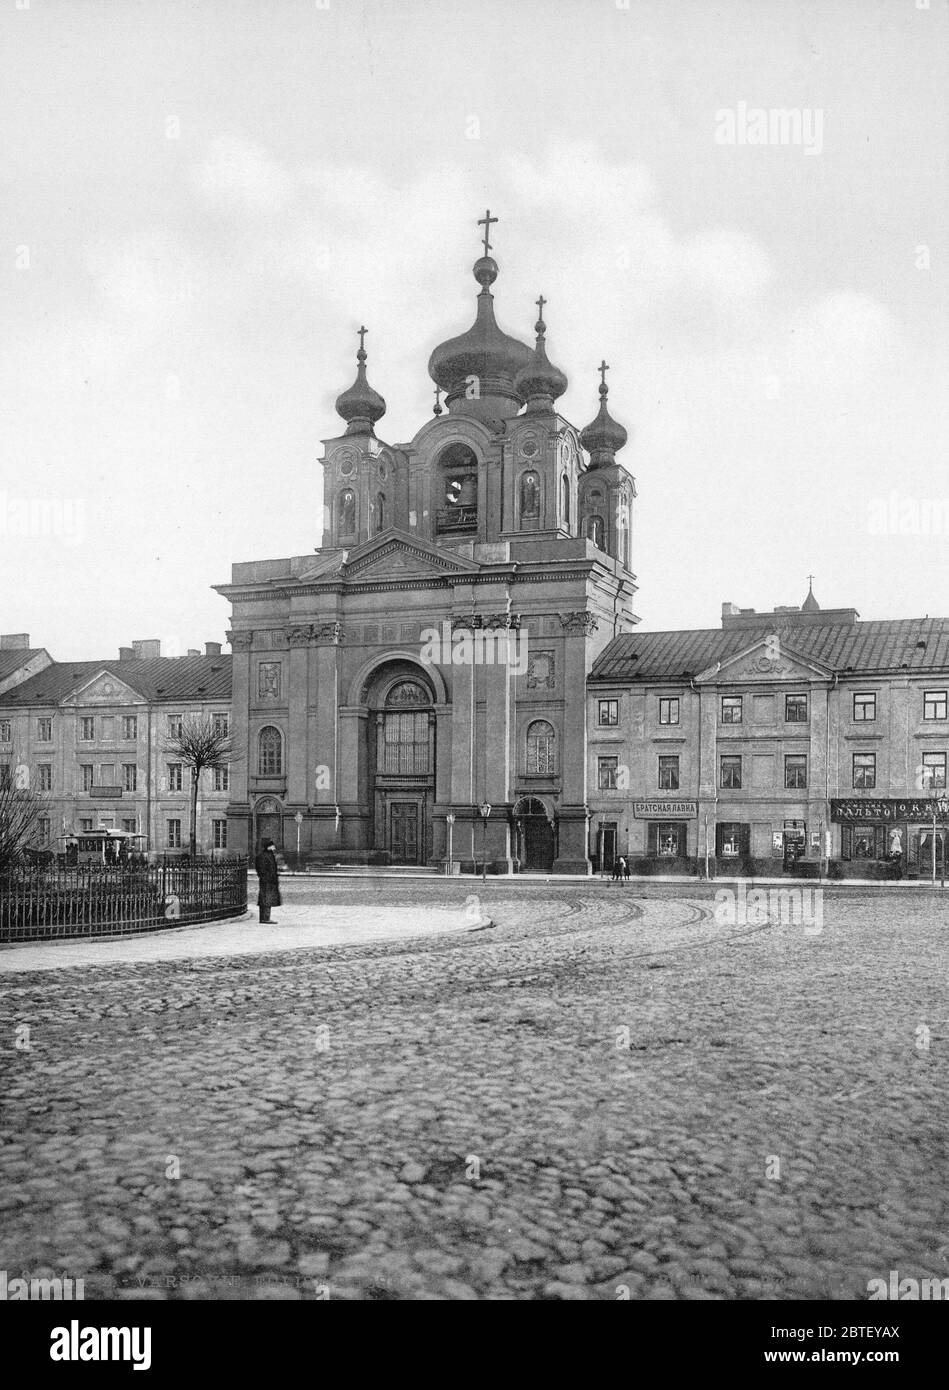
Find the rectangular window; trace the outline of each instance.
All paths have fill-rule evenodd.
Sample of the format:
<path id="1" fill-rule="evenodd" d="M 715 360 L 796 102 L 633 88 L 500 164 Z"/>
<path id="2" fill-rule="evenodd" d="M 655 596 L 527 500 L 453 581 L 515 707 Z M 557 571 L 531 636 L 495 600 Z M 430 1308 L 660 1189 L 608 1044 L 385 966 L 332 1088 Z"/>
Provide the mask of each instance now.
<path id="1" fill-rule="evenodd" d="M 49 844 L 51 837 L 51 818 L 43 816 L 38 819 L 38 837 L 40 845 L 45 845 Z"/>
<path id="2" fill-rule="evenodd" d="M 923 779 L 923 790 L 938 789 L 946 789 L 947 756 L 945 752 L 927 752 L 922 755 Z"/>
<path id="3" fill-rule="evenodd" d="M 137 715 L 122 716 L 122 737 L 124 741 L 131 741 L 137 739 Z"/>
<path id="4" fill-rule="evenodd" d="M 647 830 L 647 845 L 649 855 L 661 858 L 677 858 L 684 854 L 684 826 L 678 823 L 649 823 Z"/>
<path id="5" fill-rule="evenodd" d="M 129 834 L 135 834 L 137 831 L 137 822 L 135 818 L 127 818 L 122 820 L 122 829 Z"/>
<path id="6" fill-rule="evenodd" d="M 137 789 L 137 768 L 136 764 L 123 764 L 124 786 L 125 791 L 134 793 Z"/>
<path id="7" fill-rule="evenodd" d="M 785 789 L 804 789 L 807 785 L 807 756 L 803 754 L 785 755 Z"/>
<path id="8" fill-rule="evenodd" d="M 213 847 L 216 849 L 227 849 L 227 821 L 223 819 L 215 819 L 213 822 Z"/>
<path id="9" fill-rule="evenodd" d="M 0 721 L 0 742 L 5 743 L 11 742 L 11 720 L 4 719 Z"/>
<path id="10" fill-rule="evenodd" d="M 618 700 L 614 699 L 598 700 L 598 724 L 602 727 L 614 727 L 618 725 Z"/>
<path id="11" fill-rule="evenodd" d="M 741 789 L 742 783 L 742 761 L 741 756 L 733 755 L 722 755 L 720 761 L 720 786 L 724 789 Z"/>
<path id="12" fill-rule="evenodd" d="M 168 737 L 175 740 L 181 736 L 183 721 L 182 715 L 178 714 L 171 714 L 167 716 Z"/>
<path id="13" fill-rule="evenodd" d="M 0 790 L 5 791 L 9 791 L 12 786 L 11 769 L 9 764 L 0 764 Z"/>
<path id="14" fill-rule="evenodd" d="M 40 742 L 50 742 L 52 739 L 52 719 L 44 716 L 37 719 L 37 740 Z"/>
<path id="15" fill-rule="evenodd" d="M 80 831 L 85 834 L 92 833 L 94 826 L 93 818 L 80 818 Z"/>
<path id="16" fill-rule="evenodd" d="M 38 773 L 39 787 L 39 792 L 50 792 L 52 788 L 52 764 L 39 764 L 37 769 Z"/>
<path id="17" fill-rule="evenodd" d="M 614 756 L 598 757 L 597 761 L 598 775 L 598 790 L 615 790 L 617 786 L 617 773 L 618 759 Z"/>
<path id="18" fill-rule="evenodd" d="M 215 713 L 212 717 L 212 729 L 215 735 L 219 737 L 224 737 L 228 735 L 229 731 L 229 717 L 227 713 Z"/>
<path id="19" fill-rule="evenodd" d="M 722 696 L 721 701 L 721 723 L 726 724 L 740 724 L 742 720 L 742 712 L 743 696 Z"/>
<path id="20" fill-rule="evenodd" d="M 876 692 L 858 692 L 853 694 L 853 722 L 870 722 L 876 720 Z"/>
<path id="21" fill-rule="evenodd" d="M 80 718 L 79 737 L 81 741 L 93 741 L 95 737 L 95 718 L 92 716 L 84 716 Z"/>
<path id="22" fill-rule="evenodd" d="M 676 696 L 667 698 L 659 698 L 659 725 L 679 725 L 679 700 Z"/>
<path id="23" fill-rule="evenodd" d="M 679 790 L 679 755 L 663 755 L 658 757 L 658 786 L 660 790 Z"/>
<path id="24" fill-rule="evenodd" d="M 949 715 L 947 708 L 947 690 L 942 690 L 924 692 L 924 708 L 923 717 L 927 720 L 946 720 Z"/>
<path id="25" fill-rule="evenodd" d="M 168 790 L 171 792 L 181 792 L 183 783 L 182 774 L 182 763 L 168 763 Z"/>
<path id="26" fill-rule="evenodd" d="M 785 723 L 803 723 L 808 721 L 808 698 L 806 693 L 802 694 L 785 694 Z"/>
<path id="27" fill-rule="evenodd" d="M 225 766 L 220 768 L 215 768 L 213 772 L 213 788 L 215 792 L 229 791 L 229 768 Z"/>
<path id="28" fill-rule="evenodd" d="M 719 856 L 725 859 L 734 859 L 744 855 L 748 855 L 750 850 L 750 825 L 742 823 L 719 823 L 716 829 L 716 851 Z"/>
<path id="29" fill-rule="evenodd" d="M 876 753 L 854 753 L 853 758 L 853 776 L 852 783 L 854 789 L 876 789 Z"/>
<path id="30" fill-rule="evenodd" d="M 181 819 L 167 819 L 167 848 L 181 848 Z"/>
<path id="31" fill-rule="evenodd" d="M 102 716 L 100 720 L 100 739 L 104 741 L 112 741 L 114 737 L 114 717 L 110 716 Z"/>
<path id="32" fill-rule="evenodd" d="M 94 778 L 94 769 L 92 765 L 81 765 L 80 768 L 82 787 L 83 792 L 88 792 L 92 790 Z"/>

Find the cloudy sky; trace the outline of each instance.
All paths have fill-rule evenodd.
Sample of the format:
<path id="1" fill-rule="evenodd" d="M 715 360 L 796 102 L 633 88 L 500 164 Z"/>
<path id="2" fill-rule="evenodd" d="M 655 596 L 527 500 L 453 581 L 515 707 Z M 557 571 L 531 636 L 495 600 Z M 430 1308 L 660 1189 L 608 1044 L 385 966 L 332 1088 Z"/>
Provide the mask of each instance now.
<path id="1" fill-rule="evenodd" d="M 224 636 L 228 605 L 209 586 L 228 580 L 232 561 L 308 553 L 322 540 L 321 440 L 340 431 L 332 402 L 353 377 L 356 327 L 368 324 L 369 378 L 389 404 L 377 432 L 391 444 L 409 440 L 431 414 L 430 350 L 473 318 L 479 216 L 492 207 L 498 319 L 506 330 L 529 340 L 539 291 L 547 297 L 548 353 L 571 379 L 561 410 L 580 427 L 595 414 L 598 361 L 610 361 L 611 408 L 632 435 L 622 458 L 638 482 L 633 551 L 644 628 L 717 626 L 723 599 L 762 609 L 803 600 L 809 571 L 823 606 L 855 605 L 865 619 L 948 613 L 949 451 L 946 264 L 949 43 L 945 0 L 360 0 L 7 0 L 0 14 L 2 155 L 0 383 L 0 629 L 25 632 L 62 660 L 109 655 L 135 638 L 160 637 L 169 655 Z"/>

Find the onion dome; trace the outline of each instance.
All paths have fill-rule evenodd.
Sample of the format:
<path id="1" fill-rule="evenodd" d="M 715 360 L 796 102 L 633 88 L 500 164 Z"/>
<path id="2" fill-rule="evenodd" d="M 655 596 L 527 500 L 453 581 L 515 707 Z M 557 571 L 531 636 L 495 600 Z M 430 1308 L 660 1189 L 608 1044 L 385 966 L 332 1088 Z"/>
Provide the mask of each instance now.
<path id="1" fill-rule="evenodd" d="M 608 367 L 604 359 L 599 369 L 601 376 L 601 383 L 599 387 L 600 403 L 599 411 L 595 420 L 580 432 L 580 442 L 591 455 L 591 468 L 615 463 L 615 453 L 626 444 L 628 437 L 626 429 L 612 418 L 607 407 L 608 388 L 605 377 Z"/>
<path id="2" fill-rule="evenodd" d="M 820 606 L 813 593 L 812 584 L 813 576 L 808 576 L 809 582 L 809 587 L 808 594 L 803 603 L 801 612 L 820 612 Z"/>
<path id="3" fill-rule="evenodd" d="M 428 373 L 444 393 L 450 412 L 457 402 L 457 412 L 489 417 L 494 416 L 504 417 L 516 414 L 524 402 L 514 384 L 519 371 L 534 359 L 532 350 L 526 345 L 502 332 L 495 321 L 492 293 L 489 288 L 498 276 L 498 267 L 493 258 L 485 254 L 473 266 L 473 275 L 482 288 L 477 300 L 477 314 L 475 322 L 467 332 L 436 347 L 428 362 Z"/>
<path id="4" fill-rule="evenodd" d="M 551 410 L 553 402 L 566 391 L 568 384 L 567 377 L 547 358 L 545 342 L 546 327 L 543 317 L 543 306 L 547 302 L 541 294 L 536 302 L 540 311 L 535 330 L 537 337 L 530 363 L 519 371 L 515 380 L 515 387 L 519 395 L 526 401 L 528 412 Z"/>
<path id="5" fill-rule="evenodd" d="M 372 388 L 367 381 L 365 365 L 367 355 L 364 349 L 364 339 L 368 330 L 362 326 L 358 332 L 360 339 L 360 348 L 357 353 L 357 374 L 353 385 L 337 398 L 335 406 L 337 412 L 347 423 L 346 434 L 372 434 L 374 424 L 386 411 L 385 399 Z"/>

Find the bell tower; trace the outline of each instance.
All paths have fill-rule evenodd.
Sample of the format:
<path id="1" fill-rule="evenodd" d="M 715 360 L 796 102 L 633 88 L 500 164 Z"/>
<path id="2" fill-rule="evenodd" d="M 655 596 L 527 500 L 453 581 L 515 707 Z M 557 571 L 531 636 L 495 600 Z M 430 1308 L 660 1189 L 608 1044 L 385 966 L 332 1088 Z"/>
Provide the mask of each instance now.
<path id="1" fill-rule="evenodd" d="M 636 492 L 634 479 L 616 460 L 615 453 L 627 443 L 627 430 L 610 416 L 607 404 L 608 388 L 605 375 L 610 368 L 603 359 L 600 365 L 601 384 L 599 388 L 600 406 L 595 420 L 580 432 L 580 442 L 590 455 L 590 463 L 580 483 L 578 499 L 580 534 L 629 570 L 631 566 L 632 507 Z"/>
<path id="2" fill-rule="evenodd" d="M 365 327 L 361 326 L 358 332 L 360 344 L 357 354 L 357 373 L 354 383 L 336 399 L 336 411 L 346 423 L 345 434 L 325 442 L 324 473 L 324 548 L 352 548 L 393 525 L 395 516 L 395 482 L 391 451 L 375 436 L 374 425 L 386 412 L 385 399 L 369 385 L 366 373 Z"/>

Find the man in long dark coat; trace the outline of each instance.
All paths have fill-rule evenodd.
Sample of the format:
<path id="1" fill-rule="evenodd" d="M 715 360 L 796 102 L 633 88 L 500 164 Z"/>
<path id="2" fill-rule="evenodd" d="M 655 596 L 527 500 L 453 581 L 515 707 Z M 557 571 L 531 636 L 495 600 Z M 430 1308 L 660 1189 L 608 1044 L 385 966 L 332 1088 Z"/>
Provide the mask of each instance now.
<path id="1" fill-rule="evenodd" d="M 272 906 L 280 906 L 279 878 L 274 845 L 272 839 L 264 839 L 254 861 L 259 884 L 258 902 L 260 923 L 273 924 L 270 914 Z"/>

